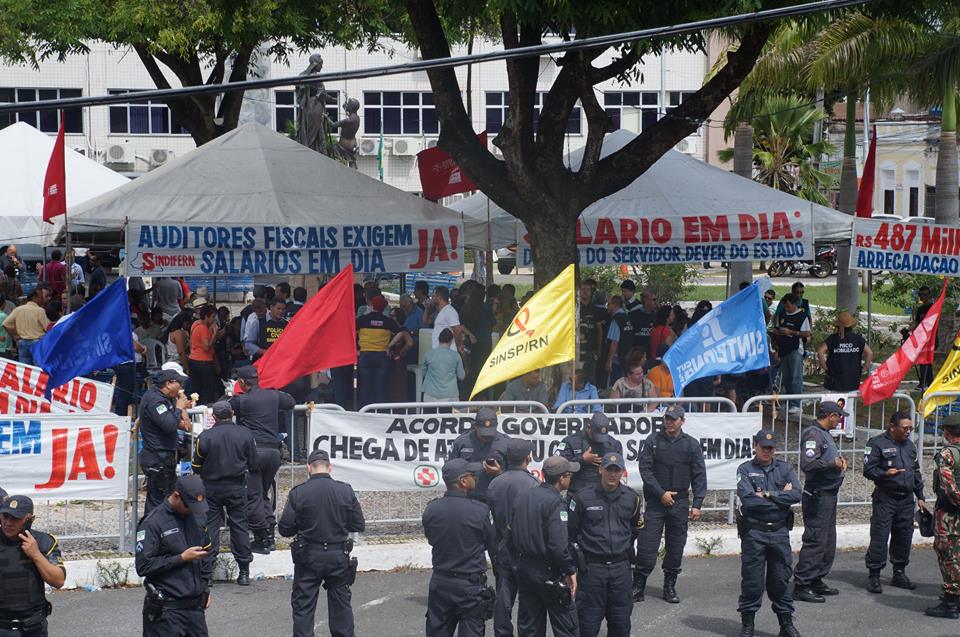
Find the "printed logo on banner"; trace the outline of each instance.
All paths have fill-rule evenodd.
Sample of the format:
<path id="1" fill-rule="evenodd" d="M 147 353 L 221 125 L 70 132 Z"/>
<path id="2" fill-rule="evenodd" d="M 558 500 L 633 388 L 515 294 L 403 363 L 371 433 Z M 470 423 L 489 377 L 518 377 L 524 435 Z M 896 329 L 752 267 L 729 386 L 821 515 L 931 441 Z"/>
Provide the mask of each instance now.
<path id="1" fill-rule="evenodd" d="M 414 480 L 417 486 L 423 488 L 431 488 L 435 486 L 439 483 L 439 472 L 434 466 L 428 465 L 419 465 L 414 471 Z"/>

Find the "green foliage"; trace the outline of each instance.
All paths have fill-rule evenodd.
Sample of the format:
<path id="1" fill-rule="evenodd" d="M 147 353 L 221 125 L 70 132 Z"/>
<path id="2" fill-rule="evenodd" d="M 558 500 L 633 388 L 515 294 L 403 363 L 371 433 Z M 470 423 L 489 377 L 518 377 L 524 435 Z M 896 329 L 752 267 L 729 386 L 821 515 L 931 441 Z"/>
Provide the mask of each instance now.
<path id="1" fill-rule="evenodd" d="M 711 536 L 709 537 L 696 537 L 695 540 L 696 545 L 705 556 L 712 556 L 717 549 L 721 548 L 723 544 L 723 540 L 722 536 Z"/>
<path id="2" fill-rule="evenodd" d="M 609 295 L 620 294 L 619 285 L 623 278 L 619 273 L 619 269 L 615 266 L 583 266 L 579 268 L 580 281 L 591 278 L 597 281 L 597 290 L 605 293 Z"/>
<path id="3" fill-rule="evenodd" d="M 699 264 L 675 264 L 673 265 L 648 265 L 632 266 L 633 274 L 638 290 L 649 288 L 655 292 L 659 303 L 677 303 L 684 298 L 695 286 L 700 274 Z"/>
<path id="4" fill-rule="evenodd" d="M 105 588 L 118 588 L 128 585 L 129 572 L 131 567 L 115 560 L 98 560 L 96 564 L 96 580 L 100 587 Z"/>

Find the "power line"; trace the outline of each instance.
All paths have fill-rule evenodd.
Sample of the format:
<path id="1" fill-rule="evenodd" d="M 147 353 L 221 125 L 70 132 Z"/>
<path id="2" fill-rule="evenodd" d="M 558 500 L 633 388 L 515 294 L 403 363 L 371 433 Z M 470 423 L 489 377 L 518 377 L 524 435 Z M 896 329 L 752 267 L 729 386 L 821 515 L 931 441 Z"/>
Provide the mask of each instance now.
<path id="1" fill-rule="evenodd" d="M 0 113 L 23 111 L 41 111 L 77 107 L 109 105 L 152 99 L 166 100 L 204 94 L 216 94 L 274 87 L 371 78 L 497 61 L 608 47 L 612 45 L 694 32 L 703 30 L 725 28 L 852 7 L 867 4 L 874 0 L 820 0 L 815 2 L 787 7 L 697 21 L 681 24 L 599 36 L 578 40 L 436 59 L 431 59 L 351 71 L 343 71 L 207 85 L 140 91 L 117 95 L 95 96 L 39 101 L 0 104 Z"/>

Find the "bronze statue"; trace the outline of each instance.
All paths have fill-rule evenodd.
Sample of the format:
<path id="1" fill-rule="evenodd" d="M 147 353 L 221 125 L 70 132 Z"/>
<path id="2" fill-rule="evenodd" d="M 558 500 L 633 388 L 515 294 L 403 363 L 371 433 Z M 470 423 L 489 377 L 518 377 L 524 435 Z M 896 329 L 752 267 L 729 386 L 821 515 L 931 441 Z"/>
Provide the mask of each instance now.
<path id="1" fill-rule="evenodd" d="M 347 116 L 336 122 L 328 119 L 328 125 L 331 130 L 340 130 L 340 137 L 337 143 L 333 148 L 333 153 L 332 157 L 352 168 L 357 169 L 357 154 L 358 146 L 356 136 L 360 126 L 360 120 L 358 112 L 360 106 L 358 101 L 354 98 L 350 98 L 342 105 Z"/>
<path id="2" fill-rule="evenodd" d="M 333 150 L 329 138 L 329 119 L 326 114 L 326 109 L 328 98 L 323 81 L 298 85 L 295 91 L 295 97 L 298 108 L 296 124 L 298 142 L 320 153 L 331 156 Z M 308 67 L 299 75 L 313 75 L 321 72 L 323 64 L 321 55 L 316 53 L 310 56 Z"/>

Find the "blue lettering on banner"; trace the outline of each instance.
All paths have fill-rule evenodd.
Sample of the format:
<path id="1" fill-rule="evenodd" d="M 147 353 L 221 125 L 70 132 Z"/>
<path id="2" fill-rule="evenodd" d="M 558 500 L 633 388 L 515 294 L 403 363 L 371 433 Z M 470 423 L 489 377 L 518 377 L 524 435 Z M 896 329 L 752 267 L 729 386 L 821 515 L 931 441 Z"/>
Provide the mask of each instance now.
<path id="1" fill-rule="evenodd" d="M 36 455 L 42 452 L 41 440 L 41 422 L 35 421 L 0 420 L 0 455 Z"/>
<path id="2" fill-rule="evenodd" d="M 799 241 L 762 241 L 746 243 L 675 246 L 657 246 L 647 245 L 606 247 L 578 246 L 579 262 L 583 265 L 633 264 L 662 264 L 701 263 L 707 261 L 788 260 L 802 260 L 809 257 L 805 245 Z M 533 264 L 532 249 L 528 246 L 522 246 L 519 250 L 519 266 L 527 267 Z"/>
<path id="3" fill-rule="evenodd" d="M 860 249 L 857 253 L 856 268 L 861 269 L 879 271 L 908 272 L 935 275 L 949 275 L 956 276 L 960 271 L 960 258 L 943 256 L 888 252 Z"/>

